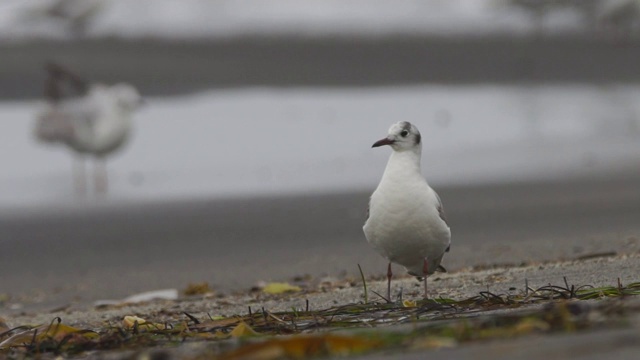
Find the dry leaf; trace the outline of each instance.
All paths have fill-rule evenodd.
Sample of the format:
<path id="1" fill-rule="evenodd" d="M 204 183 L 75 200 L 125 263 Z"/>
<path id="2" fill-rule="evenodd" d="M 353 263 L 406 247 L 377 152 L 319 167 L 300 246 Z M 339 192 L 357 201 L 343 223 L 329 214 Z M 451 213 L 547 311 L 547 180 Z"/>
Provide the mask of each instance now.
<path id="1" fill-rule="evenodd" d="M 92 331 L 78 329 L 61 323 L 51 323 L 53 324 L 41 325 L 18 333 L 8 338 L 0 343 L 0 349 L 5 349 L 26 344 L 32 344 L 36 346 L 44 340 L 52 340 L 56 342 L 59 342 L 66 338 L 65 344 L 72 344 L 83 343 L 99 337 L 98 334 Z"/>
<path id="2" fill-rule="evenodd" d="M 314 335 L 296 336 L 285 338 L 274 337 L 264 342 L 249 344 L 221 356 L 221 359 L 227 360 L 251 358 L 252 359 L 267 360 L 283 358 L 290 358 L 299 359 L 322 355 L 329 356 L 342 356 L 360 353 L 371 350 L 381 345 L 379 341 L 370 340 L 357 337 L 326 334 L 321 335 Z"/>
<path id="3" fill-rule="evenodd" d="M 163 324 L 147 322 L 145 319 L 135 316 L 125 316 L 123 320 L 123 326 L 127 329 L 132 329 L 137 325 L 138 330 L 152 330 L 165 329 L 165 325 Z"/>
<path id="4" fill-rule="evenodd" d="M 416 301 L 408 300 L 403 300 L 402 303 L 404 307 L 411 308 L 417 307 L 417 303 Z"/>
<path id="5" fill-rule="evenodd" d="M 297 286 L 291 285 L 287 283 L 282 283 L 272 282 L 274 283 L 270 283 L 266 284 L 262 290 L 264 293 L 271 294 L 280 294 L 290 292 L 297 292 L 301 291 L 301 288 Z"/>
<path id="6" fill-rule="evenodd" d="M 254 330 L 247 324 L 242 321 L 231 331 L 230 336 L 235 338 L 242 337 L 258 336 L 259 334 Z"/>
<path id="7" fill-rule="evenodd" d="M 189 283 L 186 288 L 183 292 L 185 296 L 202 295 L 207 294 L 212 292 L 207 282 L 202 282 L 204 283 Z"/>

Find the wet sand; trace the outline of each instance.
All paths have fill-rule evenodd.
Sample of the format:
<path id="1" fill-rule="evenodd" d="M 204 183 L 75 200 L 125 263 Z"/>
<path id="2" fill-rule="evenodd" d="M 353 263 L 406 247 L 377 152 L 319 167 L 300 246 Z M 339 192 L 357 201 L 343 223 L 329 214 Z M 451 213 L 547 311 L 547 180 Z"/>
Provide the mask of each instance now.
<path id="1" fill-rule="evenodd" d="M 184 288 L 188 283 L 206 281 L 219 291 L 246 289 L 261 280 L 281 280 L 304 274 L 315 276 L 357 274 L 357 264 L 361 264 L 367 274 L 375 275 L 384 273 L 386 262 L 367 245 L 362 230 L 369 191 L 352 193 L 240 199 L 200 199 L 177 201 L 119 204 L 105 202 L 99 205 L 6 212 L 0 218 L 0 273 L 2 277 L 1 293 L 23 298 L 25 306 L 53 307 L 71 302 L 82 304 L 99 299 L 124 297 L 137 292 L 162 288 Z M 453 245 L 443 264 L 452 271 L 477 265 L 514 264 L 546 260 L 573 259 L 594 254 L 638 252 L 640 244 L 640 174 L 619 174 L 607 179 L 576 179 L 563 182 L 509 184 L 460 188 L 438 188 L 452 226 Z"/>

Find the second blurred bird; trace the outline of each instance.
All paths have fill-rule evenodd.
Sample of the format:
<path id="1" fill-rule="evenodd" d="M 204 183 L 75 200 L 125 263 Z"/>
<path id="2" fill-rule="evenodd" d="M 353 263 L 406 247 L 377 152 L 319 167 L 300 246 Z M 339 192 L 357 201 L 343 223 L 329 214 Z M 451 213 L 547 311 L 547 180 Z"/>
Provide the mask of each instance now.
<path id="1" fill-rule="evenodd" d="M 36 117 L 35 135 L 38 140 L 45 143 L 65 145 L 75 153 L 74 172 L 74 187 L 77 194 L 82 195 L 87 193 L 87 184 L 85 170 L 85 157 L 94 158 L 94 189 L 96 193 L 106 194 L 108 187 L 108 181 L 105 158 L 122 147 L 130 136 L 132 115 L 141 103 L 141 96 L 133 86 L 126 84 L 107 85 L 88 82 L 73 72 L 57 64 L 50 63 L 45 66 L 48 75 L 45 81 L 45 96 L 46 102 Z"/>

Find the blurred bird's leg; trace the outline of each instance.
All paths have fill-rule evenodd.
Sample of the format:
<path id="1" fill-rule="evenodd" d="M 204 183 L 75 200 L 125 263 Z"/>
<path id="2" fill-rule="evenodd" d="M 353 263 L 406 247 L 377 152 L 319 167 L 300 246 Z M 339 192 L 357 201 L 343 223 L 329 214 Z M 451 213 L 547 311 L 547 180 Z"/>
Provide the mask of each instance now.
<path id="1" fill-rule="evenodd" d="M 387 301 L 391 302 L 391 281 L 392 275 L 391 262 L 389 262 L 388 266 L 387 277 L 388 281 L 387 290 Z"/>
<path id="2" fill-rule="evenodd" d="M 98 157 L 95 162 L 94 175 L 95 192 L 98 194 L 106 194 L 108 190 L 108 177 L 106 165 L 106 160 L 102 157 Z"/>
<path id="3" fill-rule="evenodd" d="M 84 197 L 86 195 L 87 189 L 85 169 L 85 158 L 81 155 L 79 155 L 74 158 L 73 165 L 73 174 L 74 190 L 76 195 L 80 197 Z"/>
<path id="4" fill-rule="evenodd" d="M 427 286 L 428 267 L 428 263 L 426 258 L 425 257 L 423 264 L 423 272 L 424 290 L 424 299 L 428 299 Z"/>

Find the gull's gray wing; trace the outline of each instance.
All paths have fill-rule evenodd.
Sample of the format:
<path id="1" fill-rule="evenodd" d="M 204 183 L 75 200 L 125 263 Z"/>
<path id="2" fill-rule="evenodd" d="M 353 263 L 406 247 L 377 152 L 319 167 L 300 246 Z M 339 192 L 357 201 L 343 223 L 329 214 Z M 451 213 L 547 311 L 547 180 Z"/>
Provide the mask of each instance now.
<path id="1" fill-rule="evenodd" d="M 437 208 L 439 216 L 447 225 L 448 226 L 450 226 L 446 217 L 442 202 L 438 194 L 434 191 L 437 201 Z M 445 252 L 449 252 L 450 250 L 450 243 L 445 251 Z M 446 272 L 446 269 L 445 271 L 442 272 Z"/>
<path id="2" fill-rule="evenodd" d="M 438 213 L 441 219 L 449 226 L 443 206 L 442 202 L 438 194 L 434 191 L 434 193 L 436 197 L 438 203 L 437 206 Z"/>

